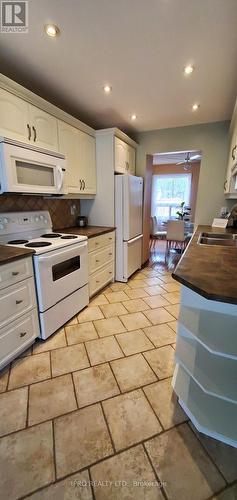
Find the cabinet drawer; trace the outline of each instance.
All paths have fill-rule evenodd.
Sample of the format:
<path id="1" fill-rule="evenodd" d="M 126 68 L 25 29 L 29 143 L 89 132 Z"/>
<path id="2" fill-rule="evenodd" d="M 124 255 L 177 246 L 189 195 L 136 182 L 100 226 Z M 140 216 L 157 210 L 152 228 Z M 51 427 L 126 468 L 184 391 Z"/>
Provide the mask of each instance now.
<path id="1" fill-rule="evenodd" d="M 34 278 L 28 278 L 28 279 L 14 285 L 12 285 L 6 289 L 0 291 L 0 327 L 4 326 L 8 323 L 16 319 L 31 309 L 36 306 L 36 300 Z"/>
<path id="2" fill-rule="evenodd" d="M 90 252 L 105 246 L 107 245 L 111 245 L 115 240 L 115 231 L 108 233 L 89 239 L 88 244 L 88 248 L 89 252 Z"/>
<path id="3" fill-rule="evenodd" d="M 114 260 L 114 246 L 110 245 L 98 251 L 94 251 L 89 254 L 89 274 L 93 273 L 97 270 L 104 266 L 108 263 Z"/>
<path id="4" fill-rule="evenodd" d="M 107 266 L 89 277 L 89 293 L 90 297 L 95 294 L 98 290 L 102 288 L 114 278 L 114 264 L 113 262 Z"/>
<path id="5" fill-rule="evenodd" d="M 2 289 L 27 278 L 33 276 L 33 269 L 32 258 L 31 257 L 22 259 L 5 264 L 0 267 L 0 289 Z"/>
<path id="6" fill-rule="evenodd" d="M 1 368 L 10 361 L 21 352 L 29 346 L 33 342 L 35 338 L 39 336 L 39 326 L 37 310 L 36 308 L 22 317 L 15 321 L 10 323 L 7 327 L 0 329 L 0 366 Z"/>

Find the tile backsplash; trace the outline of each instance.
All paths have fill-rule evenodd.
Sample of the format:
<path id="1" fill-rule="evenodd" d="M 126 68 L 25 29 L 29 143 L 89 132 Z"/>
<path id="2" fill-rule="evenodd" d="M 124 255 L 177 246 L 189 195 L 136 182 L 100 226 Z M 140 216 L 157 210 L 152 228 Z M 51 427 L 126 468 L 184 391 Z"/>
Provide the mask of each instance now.
<path id="1" fill-rule="evenodd" d="M 0 212 L 21 211 L 27 211 L 48 210 L 50 213 L 53 225 L 53 229 L 59 229 L 74 226 L 78 215 L 80 214 L 80 200 L 76 199 L 65 199 L 59 198 L 57 199 L 45 198 L 38 196 L 33 196 L 13 194 L 4 194 L 0 196 Z M 71 207 L 74 208 L 72 216 L 71 212 Z"/>

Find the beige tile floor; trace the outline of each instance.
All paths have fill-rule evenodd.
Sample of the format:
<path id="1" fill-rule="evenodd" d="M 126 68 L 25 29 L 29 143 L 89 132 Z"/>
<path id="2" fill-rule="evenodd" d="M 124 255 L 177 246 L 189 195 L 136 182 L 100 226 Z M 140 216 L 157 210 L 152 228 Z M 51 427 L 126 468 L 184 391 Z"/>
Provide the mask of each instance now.
<path id="1" fill-rule="evenodd" d="M 174 354 L 179 304 L 179 286 L 172 278 L 170 273 L 157 263 L 139 272 L 129 280 L 128 284 L 113 283 L 91 300 L 90 305 L 45 342 L 39 341 L 29 350 L 0 373 L 0 498 L 13 500 L 23 498 L 51 500 L 121 500 L 192 500 L 237 500 L 237 450 L 198 433 L 182 411 L 172 390 L 171 379 L 174 367 Z"/>

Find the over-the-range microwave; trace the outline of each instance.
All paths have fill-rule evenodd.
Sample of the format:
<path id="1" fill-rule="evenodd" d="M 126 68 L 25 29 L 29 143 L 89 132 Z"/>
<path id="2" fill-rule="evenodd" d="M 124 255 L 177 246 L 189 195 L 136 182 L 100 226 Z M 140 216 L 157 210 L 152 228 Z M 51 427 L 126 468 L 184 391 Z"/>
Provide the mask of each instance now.
<path id="1" fill-rule="evenodd" d="M 65 179 L 66 163 L 65 156 L 59 153 L 46 150 L 6 138 L 0 138 L 0 194 L 7 192 L 14 193 L 23 193 L 49 195 L 60 195 L 67 194 L 67 189 L 65 183 Z"/>

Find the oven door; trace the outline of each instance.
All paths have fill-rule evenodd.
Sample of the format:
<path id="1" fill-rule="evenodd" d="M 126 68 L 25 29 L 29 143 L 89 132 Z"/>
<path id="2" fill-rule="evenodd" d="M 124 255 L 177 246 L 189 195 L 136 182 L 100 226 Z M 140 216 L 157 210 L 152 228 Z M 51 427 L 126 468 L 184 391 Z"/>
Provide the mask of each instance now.
<path id="1" fill-rule="evenodd" d="M 50 154 L 46 152 L 39 151 L 22 146 L 5 143 L 1 144 L 1 163 L 2 167 L 1 192 L 14 192 L 38 194 L 66 194 L 65 179 L 65 159 Z"/>
<path id="2" fill-rule="evenodd" d="M 88 254 L 87 241 L 83 241 L 83 242 L 66 247 L 41 255 L 34 256 L 34 262 L 37 290 L 39 310 L 40 312 L 44 312 L 64 298 L 88 283 Z"/>

